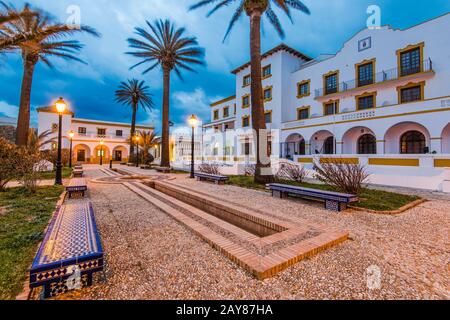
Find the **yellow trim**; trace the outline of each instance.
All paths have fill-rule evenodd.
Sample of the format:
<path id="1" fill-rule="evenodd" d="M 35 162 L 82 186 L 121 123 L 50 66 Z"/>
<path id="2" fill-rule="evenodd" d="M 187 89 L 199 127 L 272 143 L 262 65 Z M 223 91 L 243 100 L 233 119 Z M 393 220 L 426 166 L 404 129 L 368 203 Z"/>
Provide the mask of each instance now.
<path id="1" fill-rule="evenodd" d="M 362 88 L 366 86 L 373 85 L 376 81 L 375 77 L 376 75 L 376 58 L 372 58 L 374 59 L 366 60 L 365 60 L 359 63 L 355 64 L 355 75 L 356 83 L 358 88 Z M 359 83 L 360 79 L 359 78 L 359 68 L 368 64 L 372 64 L 372 76 L 373 82 L 374 83 L 363 86 L 360 86 Z"/>
<path id="2" fill-rule="evenodd" d="M 329 93 L 331 94 L 335 94 L 340 92 L 339 89 L 339 83 L 340 71 L 338 70 L 334 70 L 336 71 L 331 71 L 326 74 L 323 75 L 323 95 L 325 96 L 329 94 L 326 91 L 326 79 L 329 77 L 333 75 L 336 75 L 337 91 L 334 93 Z"/>
<path id="3" fill-rule="evenodd" d="M 298 162 L 301 163 L 313 163 L 313 158 L 298 158 Z"/>
<path id="4" fill-rule="evenodd" d="M 420 48 L 420 72 L 423 72 L 424 68 L 423 69 L 424 54 L 424 50 L 425 42 L 423 42 L 413 45 L 409 45 L 406 47 L 402 49 L 400 49 L 396 51 L 397 57 L 398 77 L 398 78 L 402 78 L 401 71 L 401 57 L 402 53 L 419 48 Z"/>
<path id="5" fill-rule="evenodd" d="M 320 163 L 336 163 L 351 164 L 358 165 L 359 163 L 359 158 L 332 158 L 322 157 L 324 158 L 320 158 Z"/>
<path id="6" fill-rule="evenodd" d="M 261 72 L 262 76 L 262 80 L 268 79 L 268 78 L 272 77 L 272 71 L 271 64 L 267 65 L 263 67 L 262 68 Z M 266 68 L 270 68 L 270 74 L 266 76 L 263 76 L 264 70 L 264 69 L 268 69 Z"/>
<path id="7" fill-rule="evenodd" d="M 225 106 L 223 109 L 223 116 L 224 118 L 228 118 L 230 116 L 229 109 L 230 107 L 229 106 Z M 228 115 L 225 114 L 225 110 L 227 110 L 228 114 Z"/>
<path id="8" fill-rule="evenodd" d="M 369 158 L 368 164 L 370 165 L 389 166 L 402 166 L 417 167 L 421 164 L 420 163 L 419 159 L 411 159 L 391 158 Z"/>
<path id="9" fill-rule="evenodd" d="M 234 95 L 229 97 L 228 97 L 213 103 L 209 106 L 213 107 L 221 104 L 235 99 L 237 97 Z"/>
<path id="10" fill-rule="evenodd" d="M 425 80 L 420 82 L 409 82 L 408 84 L 401 86 L 397 87 L 398 97 L 398 104 L 412 103 L 415 102 L 419 101 L 423 101 L 425 100 L 424 95 Z M 401 101 L 401 92 L 402 90 L 414 87 L 418 87 L 416 86 L 420 86 L 421 92 L 421 96 L 420 100 L 404 102 Z"/>
<path id="11" fill-rule="evenodd" d="M 219 118 L 219 110 L 217 109 L 213 111 L 213 120 L 218 120 Z"/>
<path id="12" fill-rule="evenodd" d="M 246 74 L 243 78 L 243 83 L 242 88 L 243 88 L 247 87 L 251 85 L 251 76 L 249 73 L 247 76 Z M 245 84 L 245 79 L 248 78 L 250 79 L 250 82 L 247 84 Z"/>
<path id="13" fill-rule="evenodd" d="M 334 116 L 335 115 L 339 114 L 339 112 L 340 100 L 338 99 L 334 100 L 330 100 L 325 102 L 323 102 L 323 115 L 325 116 L 329 116 L 334 114 L 332 114 L 326 115 L 325 110 L 326 105 L 329 104 L 334 103 L 336 104 L 335 109 L 335 111 Z"/>
<path id="14" fill-rule="evenodd" d="M 242 123 L 241 123 L 243 128 L 251 127 L 250 126 L 250 116 L 246 115 L 244 116 L 242 116 Z M 249 119 L 249 124 L 248 126 L 244 126 L 244 119 Z"/>
<path id="15" fill-rule="evenodd" d="M 297 83 L 297 98 L 299 99 L 301 98 L 310 96 L 311 90 L 310 85 L 311 81 L 309 78 L 308 80 L 304 80 L 300 82 Z M 306 85 L 304 84 L 308 84 L 308 92 L 304 94 L 300 94 L 299 91 L 301 86 Z"/>
<path id="16" fill-rule="evenodd" d="M 270 123 L 271 125 L 272 121 L 272 110 L 268 110 L 264 112 L 264 116 L 266 116 L 266 114 L 270 114 L 270 122 L 266 122 L 268 125 Z"/>
<path id="17" fill-rule="evenodd" d="M 245 94 L 247 95 L 243 95 L 242 98 L 242 109 L 245 109 L 250 107 L 250 102 L 251 104 L 250 99 L 250 94 Z M 249 99 L 249 103 L 248 105 L 244 105 L 244 100 L 247 96 Z"/>
<path id="18" fill-rule="evenodd" d="M 376 101 L 377 93 L 376 91 L 374 92 L 366 92 L 360 95 L 355 96 L 356 104 L 356 109 L 357 111 L 364 110 L 368 110 L 376 108 L 377 104 Z M 365 109 L 359 109 L 359 100 L 360 98 L 371 97 L 369 96 L 373 96 L 373 108 Z"/>
<path id="19" fill-rule="evenodd" d="M 271 100 L 273 99 L 272 92 L 273 94 L 272 90 L 273 86 L 266 86 L 263 90 L 263 99 L 264 97 L 265 91 L 270 90 L 270 98 L 265 99 L 262 101 L 267 102 L 273 101 Z"/>
<path id="20" fill-rule="evenodd" d="M 446 167 L 449 167 L 450 169 L 450 159 L 434 159 L 434 167 L 442 168 Z"/>
<path id="21" fill-rule="evenodd" d="M 309 106 L 301 106 L 303 107 L 298 107 L 297 110 L 297 119 L 298 121 L 305 120 L 310 118 L 310 111 L 311 107 Z M 308 111 L 308 118 L 300 119 L 299 115 L 301 110 L 305 110 L 307 109 Z"/>

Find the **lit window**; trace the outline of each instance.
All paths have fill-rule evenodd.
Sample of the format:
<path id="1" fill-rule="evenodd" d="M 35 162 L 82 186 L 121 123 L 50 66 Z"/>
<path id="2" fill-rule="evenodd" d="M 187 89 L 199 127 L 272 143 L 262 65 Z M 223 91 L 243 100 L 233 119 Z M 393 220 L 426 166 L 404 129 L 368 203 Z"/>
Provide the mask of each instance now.
<path id="1" fill-rule="evenodd" d="M 87 131 L 86 127 L 78 127 L 78 132 L 80 135 L 84 135 L 88 132 Z"/>
<path id="2" fill-rule="evenodd" d="M 97 128 L 97 136 L 102 137 L 104 137 L 106 134 L 106 129 L 102 128 Z"/>

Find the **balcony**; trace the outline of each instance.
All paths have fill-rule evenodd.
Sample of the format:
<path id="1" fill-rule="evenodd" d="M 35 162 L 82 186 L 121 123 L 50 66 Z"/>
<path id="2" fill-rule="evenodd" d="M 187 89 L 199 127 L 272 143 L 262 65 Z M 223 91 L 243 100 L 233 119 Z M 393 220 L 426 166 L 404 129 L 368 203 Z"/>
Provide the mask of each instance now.
<path id="1" fill-rule="evenodd" d="M 355 79 L 340 83 L 337 88 L 327 89 L 323 88 L 315 90 L 315 98 L 316 100 L 320 99 L 331 98 L 343 93 L 346 93 L 355 90 L 368 88 L 391 81 L 405 79 L 413 78 L 423 74 L 427 74 L 434 73 L 432 59 L 428 59 L 423 62 L 422 66 L 405 69 L 394 68 L 376 73 L 373 79 L 369 79 L 362 81 Z"/>
<path id="2" fill-rule="evenodd" d="M 89 140 L 93 140 L 97 141 L 104 140 L 113 141 L 124 142 L 128 139 L 130 135 L 128 134 L 123 134 L 122 136 L 110 135 L 105 134 L 105 135 L 98 134 L 97 132 L 87 132 L 85 133 L 75 133 L 74 140 L 85 140 L 83 141 Z"/>

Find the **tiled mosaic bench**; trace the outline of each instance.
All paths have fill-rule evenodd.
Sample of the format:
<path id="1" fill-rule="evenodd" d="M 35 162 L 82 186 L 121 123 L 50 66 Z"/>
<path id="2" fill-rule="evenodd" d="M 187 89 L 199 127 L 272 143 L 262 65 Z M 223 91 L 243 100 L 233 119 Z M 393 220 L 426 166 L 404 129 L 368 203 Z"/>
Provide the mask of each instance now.
<path id="1" fill-rule="evenodd" d="M 216 182 L 214 183 L 219 184 L 224 183 L 224 182 L 229 180 L 229 178 L 227 176 L 211 174 L 196 172 L 198 173 L 194 173 L 195 178 L 199 181 L 203 181 L 206 180 Z"/>
<path id="2" fill-rule="evenodd" d="M 66 190 L 69 196 L 69 199 L 72 198 L 72 194 L 75 193 L 81 193 L 82 197 L 84 197 L 85 193 L 87 190 L 87 184 L 85 179 L 83 178 L 72 178 L 68 186 L 66 186 Z"/>
<path id="3" fill-rule="evenodd" d="M 287 196 L 291 195 L 325 201 L 325 209 L 332 211 L 338 212 L 342 211 L 346 209 L 348 203 L 358 202 L 360 200 L 356 195 L 346 194 L 335 192 L 306 188 L 288 185 L 280 184 L 268 184 L 267 187 L 272 193 L 273 197 L 283 198 L 283 196 Z"/>
<path id="4" fill-rule="evenodd" d="M 86 199 L 70 201 L 58 208 L 50 224 L 30 270 L 30 288 L 44 286 L 44 298 L 55 296 L 73 289 L 78 289 L 82 287 L 92 285 L 92 274 L 103 270 L 103 251 L 95 220 L 92 204 Z"/>
<path id="5" fill-rule="evenodd" d="M 83 170 L 83 169 L 82 165 L 75 165 L 74 168 L 76 170 Z"/>
<path id="6" fill-rule="evenodd" d="M 81 169 L 74 169 L 73 172 L 73 177 L 83 177 L 83 170 Z"/>

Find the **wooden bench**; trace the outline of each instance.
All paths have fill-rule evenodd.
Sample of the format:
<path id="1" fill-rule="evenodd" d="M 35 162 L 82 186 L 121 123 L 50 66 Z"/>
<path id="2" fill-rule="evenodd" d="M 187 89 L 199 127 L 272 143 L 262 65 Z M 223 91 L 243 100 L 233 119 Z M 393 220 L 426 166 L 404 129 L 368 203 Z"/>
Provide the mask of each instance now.
<path id="1" fill-rule="evenodd" d="M 194 173 L 194 175 L 198 181 L 202 181 L 206 180 L 209 181 L 213 181 L 217 184 L 222 184 L 230 179 L 227 176 L 210 174 L 204 173 L 198 172 L 200 173 Z"/>
<path id="2" fill-rule="evenodd" d="M 102 271 L 104 264 L 104 254 L 96 224 L 92 204 L 87 200 L 68 201 L 56 210 L 30 269 L 30 288 L 44 286 L 44 298 L 55 296 L 73 289 L 78 289 L 92 284 L 92 275 L 96 272 Z"/>
<path id="3" fill-rule="evenodd" d="M 171 172 L 171 168 L 169 167 L 161 167 L 158 166 L 154 167 L 155 170 L 159 172 L 165 173 L 169 173 Z"/>
<path id="4" fill-rule="evenodd" d="M 66 186 L 66 191 L 68 192 L 69 198 L 69 199 L 72 198 L 72 194 L 75 193 L 81 193 L 82 197 L 84 197 L 85 193 L 86 190 L 87 192 L 87 184 L 85 179 L 83 178 L 75 178 L 71 179 L 68 186 Z"/>
<path id="5" fill-rule="evenodd" d="M 74 169 L 73 171 L 73 175 L 74 179 L 76 177 L 81 177 L 79 178 L 83 177 L 83 173 L 84 174 L 82 169 Z"/>
<path id="6" fill-rule="evenodd" d="M 354 195 L 335 192 L 314 189 L 294 186 L 281 184 L 268 184 L 267 187 L 272 192 L 272 196 L 275 197 L 282 198 L 290 195 L 303 197 L 318 200 L 325 200 L 325 209 L 332 211 L 339 212 L 347 208 L 347 204 L 359 201 L 358 196 Z"/>

